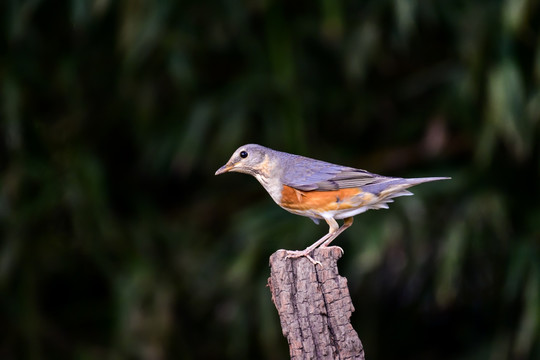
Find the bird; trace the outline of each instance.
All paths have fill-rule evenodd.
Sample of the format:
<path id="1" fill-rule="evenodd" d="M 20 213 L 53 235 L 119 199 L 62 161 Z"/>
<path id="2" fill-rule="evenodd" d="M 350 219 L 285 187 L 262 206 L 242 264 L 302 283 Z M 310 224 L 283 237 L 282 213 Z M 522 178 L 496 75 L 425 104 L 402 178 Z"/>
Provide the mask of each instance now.
<path id="1" fill-rule="evenodd" d="M 329 225 L 329 232 L 304 250 L 287 250 L 287 258 L 307 257 L 313 264 L 321 264 L 309 255 L 314 249 L 328 247 L 333 240 L 353 224 L 353 217 L 370 209 L 386 209 L 395 197 L 413 195 L 407 188 L 427 182 L 450 179 L 450 177 L 434 177 L 406 178 L 383 176 L 360 169 L 336 164 L 275 150 L 256 144 L 248 144 L 239 147 L 225 164 L 216 171 L 215 175 L 231 172 L 243 173 L 254 176 L 279 206 L 291 213 L 311 218 L 317 225 L 321 219 Z M 340 227 L 337 220 L 343 219 L 343 223 Z"/>

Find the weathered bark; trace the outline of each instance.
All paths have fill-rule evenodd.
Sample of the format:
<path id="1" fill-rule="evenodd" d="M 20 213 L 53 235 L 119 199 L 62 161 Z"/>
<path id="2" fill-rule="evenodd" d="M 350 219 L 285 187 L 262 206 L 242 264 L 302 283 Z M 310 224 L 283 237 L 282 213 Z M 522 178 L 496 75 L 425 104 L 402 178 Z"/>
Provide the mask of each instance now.
<path id="1" fill-rule="evenodd" d="M 322 265 L 315 265 L 304 257 L 286 259 L 286 250 L 279 250 L 270 257 L 271 276 L 268 281 L 272 295 L 272 299 L 279 313 L 283 334 L 288 339 L 291 359 L 364 359 L 364 353 L 362 344 L 356 332 L 350 323 L 350 317 L 354 309 L 348 290 L 346 278 L 339 276 L 337 265 L 337 261 L 341 256 L 341 251 L 337 246 L 313 250 L 312 257 Z"/>

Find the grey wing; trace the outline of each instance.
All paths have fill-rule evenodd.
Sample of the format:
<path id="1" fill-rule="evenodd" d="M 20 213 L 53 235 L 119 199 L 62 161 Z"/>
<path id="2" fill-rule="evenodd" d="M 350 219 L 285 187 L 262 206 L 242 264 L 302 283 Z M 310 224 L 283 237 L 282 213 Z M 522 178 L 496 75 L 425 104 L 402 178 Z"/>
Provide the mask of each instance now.
<path id="1" fill-rule="evenodd" d="M 381 183 L 385 183 L 395 178 L 386 177 L 374 174 L 364 170 L 347 167 L 307 158 L 298 157 L 289 159 L 289 163 L 287 169 L 282 176 L 282 180 L 284 184 L 297 189 L 305 191 L 320 190 L 326 191 L 335 190 L 343 188 L 364 187 L 368 185 L 373 185 Z"/>

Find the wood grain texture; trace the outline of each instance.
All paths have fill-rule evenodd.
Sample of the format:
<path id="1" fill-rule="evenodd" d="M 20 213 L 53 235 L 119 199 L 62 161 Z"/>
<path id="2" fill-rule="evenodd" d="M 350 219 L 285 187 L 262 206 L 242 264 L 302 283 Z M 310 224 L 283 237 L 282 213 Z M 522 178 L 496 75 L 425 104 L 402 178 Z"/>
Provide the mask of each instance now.
<path id="1" fill-rule="evenodd" d="M 341 251 L 334 247 L 313 250 L 312 257 L 323 265 L 315 265 L 304 257 L 293 259 L 286 259 L 286 250 L 278 250 L 270 258 L 271 275 L 268 282 L 272 295 L 272 299 L 279 313 L 283 334 L 288 339 L 291 359 L 364 359 L 364 353 L 362 344 L 356 332 L 350 323 L 350 318 L 354 308 L 349 294 L 346 278 L 340 276 L 337 267 L 337 261 L 341 256 Z"/>

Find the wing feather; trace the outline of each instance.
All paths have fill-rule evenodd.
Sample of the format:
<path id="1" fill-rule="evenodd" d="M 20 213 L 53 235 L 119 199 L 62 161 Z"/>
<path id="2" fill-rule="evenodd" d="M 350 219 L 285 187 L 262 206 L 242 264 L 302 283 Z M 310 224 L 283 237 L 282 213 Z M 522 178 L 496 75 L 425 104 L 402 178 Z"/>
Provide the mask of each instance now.
<path id="1" fill-rule="evenodd" d="M 372 185 L 387 181 L 395 178 L 386 177 L 371 173 L 364 170 L 347 167 L 299 156 L 289 157 L 287 166 L 282 176 L 282 180 L 285 185 L 304 191 L 311 191 L 315 190 L 330 191 L 345 188 L 364 187 L 368 185 Z"/>
<path id="2" fill-rule="evenodd" d="M 281 181 L 286 185 L 302 191 L 311 191 L 315 190 L 330 191 L 339 189 L 360 187 L 364 191 L 375 194 L 380 194 L 384 191 L 391 188 L 393 193 L 397 193 L 390 197 L 392 197 L 412 194 L 404 189 L 426 182 L 448 179 L 447 177 L 404 178 L 383 176 L 368 172 L 369 171 L 334 164 L 301 156 L 284 153 L 280 153 L 280 159 L 285 164 L 281 177 Z"/>

